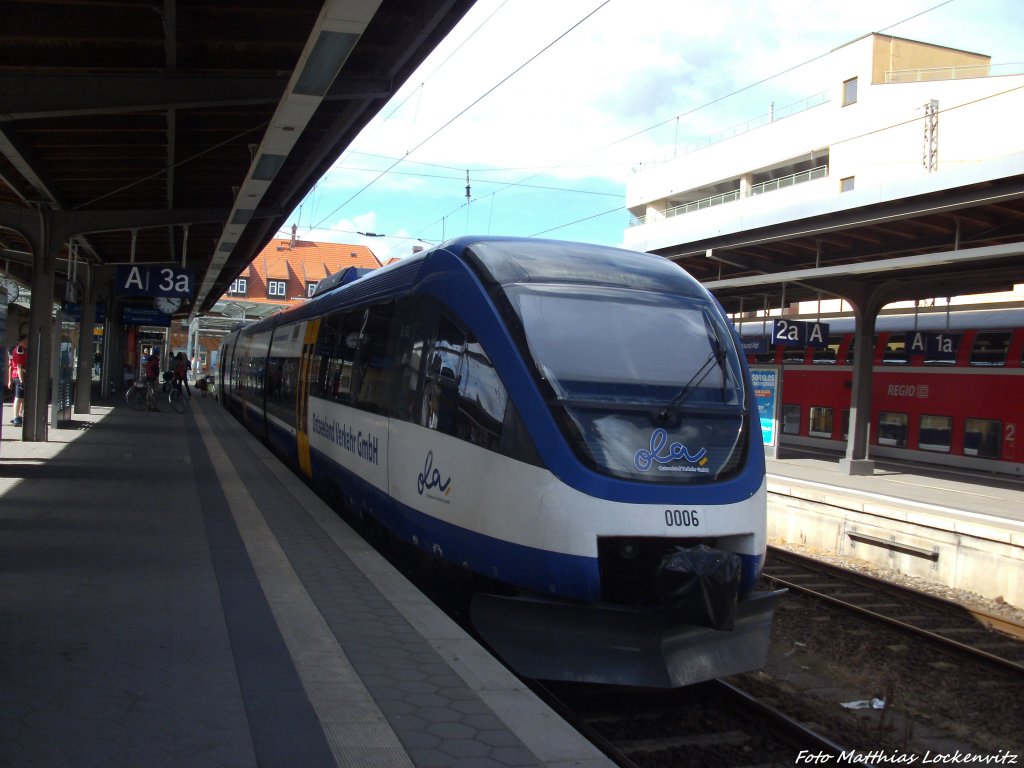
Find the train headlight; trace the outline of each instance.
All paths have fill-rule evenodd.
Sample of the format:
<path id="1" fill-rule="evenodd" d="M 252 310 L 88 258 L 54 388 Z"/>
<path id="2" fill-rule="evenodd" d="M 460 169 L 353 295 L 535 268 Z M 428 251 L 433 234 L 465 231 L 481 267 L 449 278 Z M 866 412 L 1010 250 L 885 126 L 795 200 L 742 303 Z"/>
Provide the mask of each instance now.
<path id="1" fill-rule="evenodd" d="M 627 560 L 635 559 L 638 555 L 640 551 L 640 546 L 638 541 L 625 540 L 619 544 L 619 554 L 622 559 Z"/>

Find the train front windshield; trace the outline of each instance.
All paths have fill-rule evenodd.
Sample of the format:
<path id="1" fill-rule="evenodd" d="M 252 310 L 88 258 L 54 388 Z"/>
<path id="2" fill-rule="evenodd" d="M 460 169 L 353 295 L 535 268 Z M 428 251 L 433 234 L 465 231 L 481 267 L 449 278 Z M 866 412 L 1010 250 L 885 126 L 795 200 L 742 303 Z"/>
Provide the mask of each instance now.
<path id="1" fill-rule="evenodd" d="M 658 483 L 695 483 L 725 477 L 740 466 L 745 451 L 745 398 L 742 371 L 732 335 L 715 306 L 706 299 L 613 287 L 522 284 L 504 286 L 522 324 L 533 361 L 554 395 L 551 405 L 565 433 L 596 470 L 618 477 Z"/>

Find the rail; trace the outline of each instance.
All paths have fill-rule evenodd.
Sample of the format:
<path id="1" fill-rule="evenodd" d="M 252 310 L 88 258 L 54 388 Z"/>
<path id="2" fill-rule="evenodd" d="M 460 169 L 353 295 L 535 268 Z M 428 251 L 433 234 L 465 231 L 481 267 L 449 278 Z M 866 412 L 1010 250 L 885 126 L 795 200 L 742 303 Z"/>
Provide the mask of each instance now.
<path id="1" fill-rule="evenodd" d="M 774 547 L 768 547 L 773 562 L 802 569 L 806 573 L 833 580 L 826 584 L 819 579 L 814 583 L 801 582 L 799 576 L 780 575 L 775 567 L 766 567 L 763 578 L 777 585 L 812 596 L 822 601 L 887 624 L 908 633 L 1017 673 L 1024 673 L 1024 664 L 1015 658 L 1019 653 L 994 653 L 980 646 L 978 638 L 993 630 L 1018 641 L 1024 637 L 1024 627 L 1002 617 L 881 580 L 873 576 L 857 572 Z M 856 603 L 836 592 L 850 585 L 857 585 L 871 590 L 874 595 L 883 594 L 901 601 L 892 608 L 883 611 L 881 603 L 870 607 Z M 940 628 L 926 628 L 918 614 L 930 609 L 944 625 Z M 1012 651 L 1018 651 L 1017 646 L 1011 642 Z"/>

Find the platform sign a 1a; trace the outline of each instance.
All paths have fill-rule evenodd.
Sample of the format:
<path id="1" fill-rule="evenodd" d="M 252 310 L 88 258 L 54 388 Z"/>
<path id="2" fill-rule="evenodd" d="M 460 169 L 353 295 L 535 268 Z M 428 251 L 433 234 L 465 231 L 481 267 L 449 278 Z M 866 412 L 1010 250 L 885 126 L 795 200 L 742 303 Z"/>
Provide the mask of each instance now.
<path id="1" fill-rule="evenodd" d="M 755 398 L 757 405 L 763 440 L 763 446 L 777 447 L 780 418 L 779 413 L 781 398 L 781 380 L 780 371 L 777 366 L 766 366 L 764 367 L 751 367 L 751 374 Z"/>

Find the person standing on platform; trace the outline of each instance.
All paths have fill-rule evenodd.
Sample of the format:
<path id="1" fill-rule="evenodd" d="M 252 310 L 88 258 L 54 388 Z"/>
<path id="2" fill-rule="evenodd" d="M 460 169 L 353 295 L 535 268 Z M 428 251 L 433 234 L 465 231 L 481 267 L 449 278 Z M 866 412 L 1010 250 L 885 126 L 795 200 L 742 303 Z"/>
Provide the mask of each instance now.
<path id="1" fill-rule="evenodd" d="M 188 382 L 189 361 L 183 352 L 179 352 L 175 357 L 173 370 L 175 371 L 176 385 L 183 388 L 187 396 L 191 399 L 191 391 Z"/>
<path id="2" fill-rule="evenodd" d="M 157 397 L 156 393 L 161 371 L 159 352 L 159 348 L 154 347 L 146 363 L 145 376 L 147 383 L 147 390 L 146 395 L 147 407 L 149 411 L 159 411 L 157 404 Z"/>
<path id="3" fill-rule="evenodd" d="M 27 371 L 27 345 L 28 339 L 27 335 L 22 335 L 15 346 L 10 349 L 8 376 L 8 385 L 13 391 L 13 400 L 12 407 L 14 416 L 10 423 L 15 426 L 23 426 L 25 386 Z"/>

